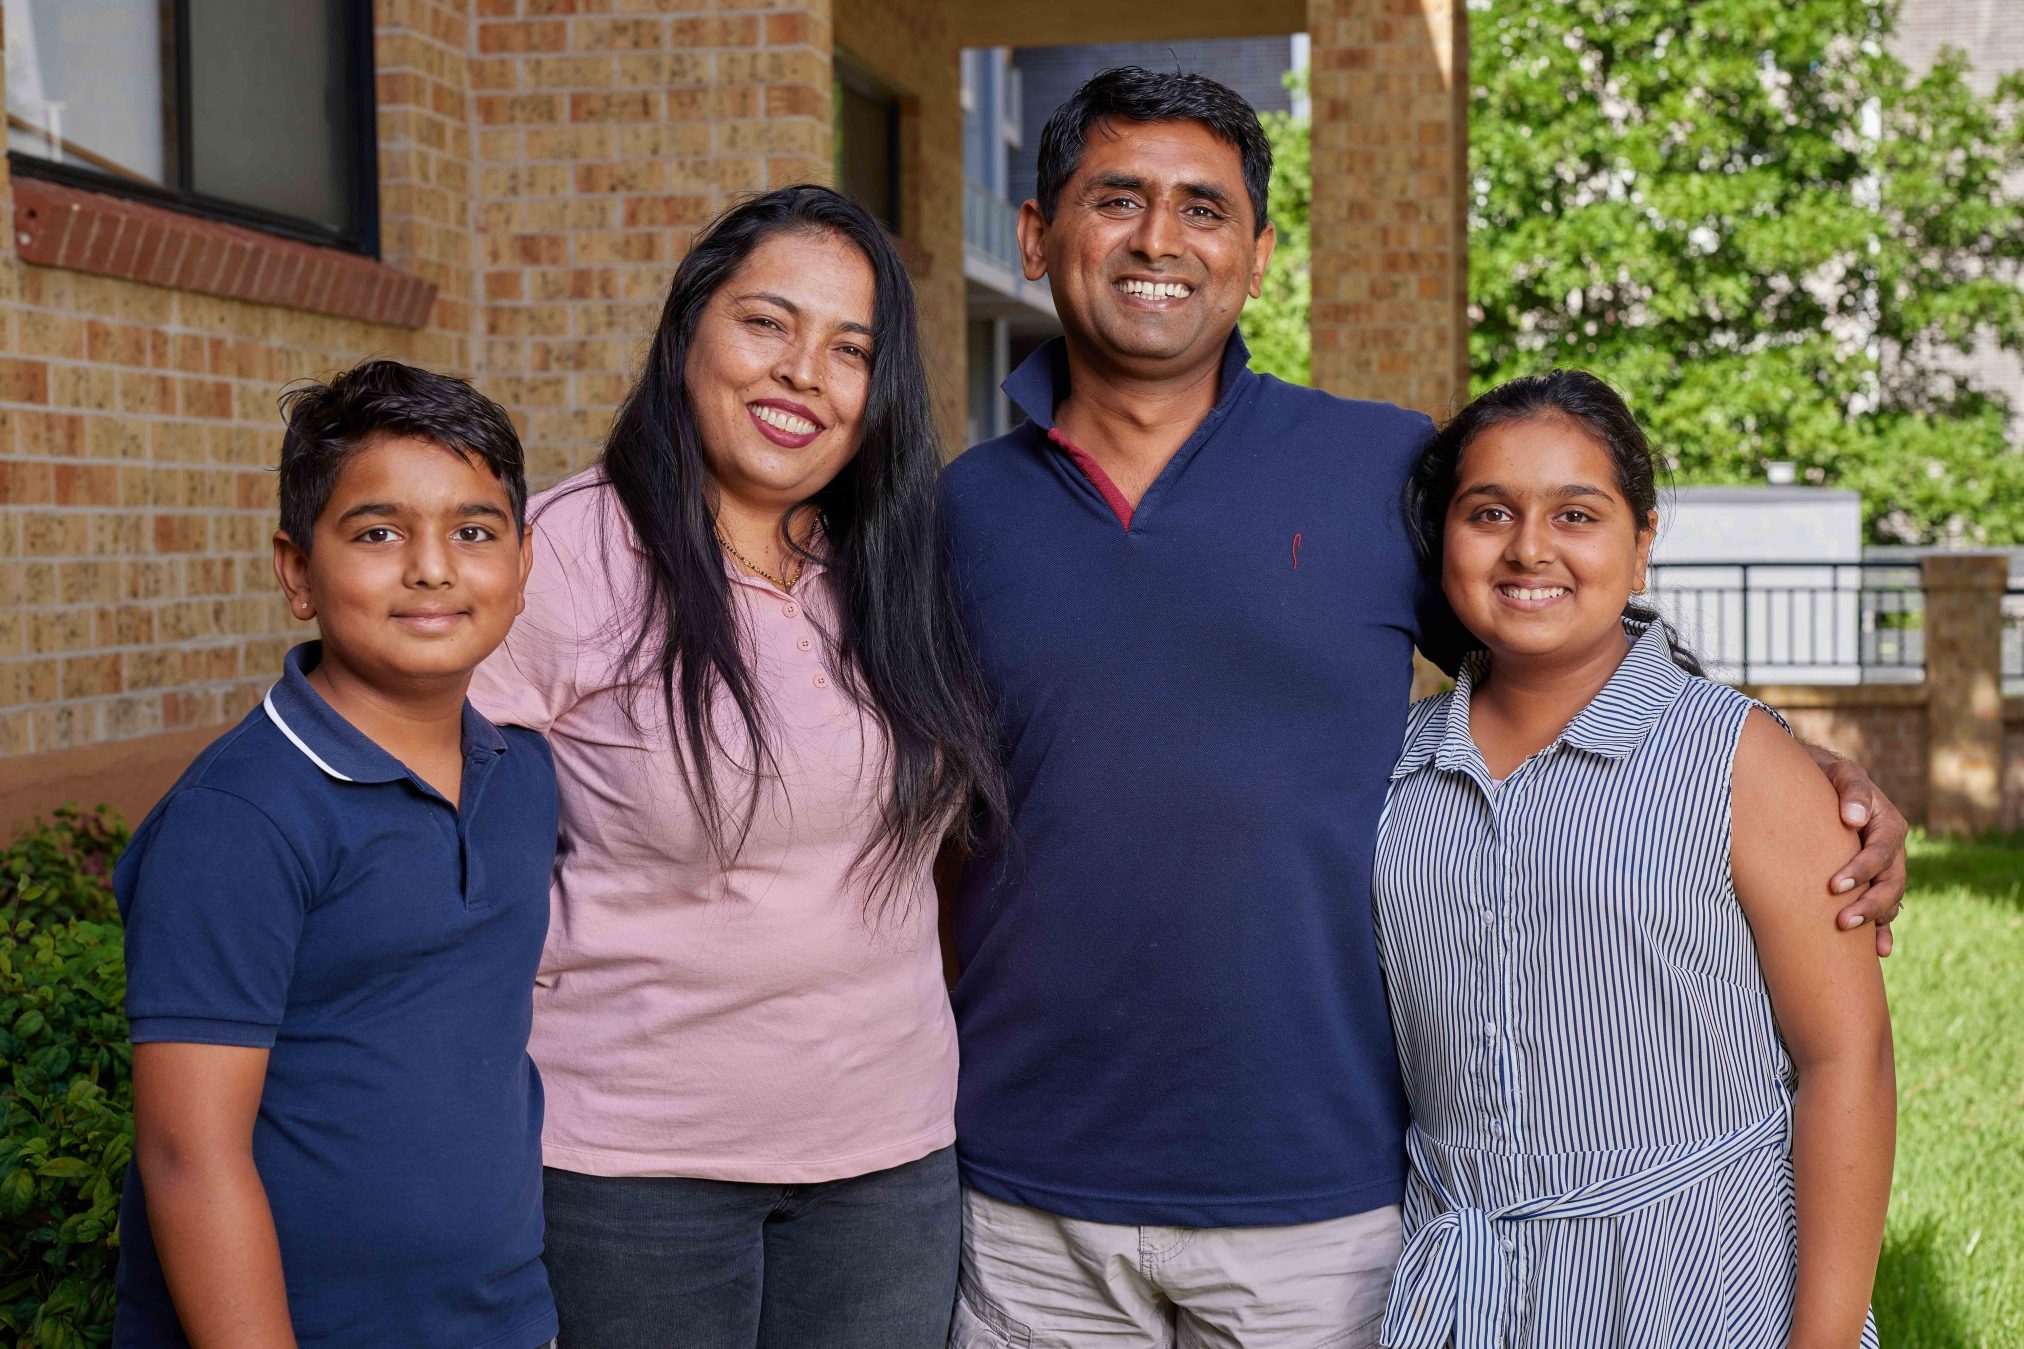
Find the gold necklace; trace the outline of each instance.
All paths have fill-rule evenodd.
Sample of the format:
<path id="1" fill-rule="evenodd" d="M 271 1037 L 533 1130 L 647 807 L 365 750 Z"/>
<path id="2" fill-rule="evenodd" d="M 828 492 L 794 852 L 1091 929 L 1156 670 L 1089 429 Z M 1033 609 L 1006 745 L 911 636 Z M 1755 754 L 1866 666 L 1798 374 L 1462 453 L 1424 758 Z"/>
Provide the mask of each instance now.
<path id="1" fill-rule="evenodd" d="M 797 555 L 794 559 L 795 566 L 791 577 L 785 572 L 778 576 L 753 562 L 737 549 L 720 526 L 717 532 L 721 546 L 740 564 L 747 570 L 778 585 L 783 591 L 791 594 L 794 587 L 799 580 L 805 568 L 805 561 Z"/>

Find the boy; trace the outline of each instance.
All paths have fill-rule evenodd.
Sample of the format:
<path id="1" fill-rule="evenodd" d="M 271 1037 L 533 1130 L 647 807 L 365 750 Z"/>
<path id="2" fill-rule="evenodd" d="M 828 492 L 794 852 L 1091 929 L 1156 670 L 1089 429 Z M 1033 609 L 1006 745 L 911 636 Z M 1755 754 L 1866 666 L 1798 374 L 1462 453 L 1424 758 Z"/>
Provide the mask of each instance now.
<path id="1" fill-rule="evenodd" d="M 123 1199 L 116 1346 L 441 1346 L 531 1349 L 557 1334 L 541 1253 L 539 1080 L 526 1053 L 532 986 L 546 930 L 557 809 L 551 758 L 538 734 L 494 727 L 464 702 L 472 669 L 503 640 L 519 608 L 530 561 L 521 447 L 506 414 L 463 382 L 381 359 L 286 396 L 274 569 L 296 618 L 317 620 L 322 641 L 296 646 L 261 706 L 203 753 L 141 825 L 114 876 L 126 934 L 136 1122 L 135 1156 Z"/>

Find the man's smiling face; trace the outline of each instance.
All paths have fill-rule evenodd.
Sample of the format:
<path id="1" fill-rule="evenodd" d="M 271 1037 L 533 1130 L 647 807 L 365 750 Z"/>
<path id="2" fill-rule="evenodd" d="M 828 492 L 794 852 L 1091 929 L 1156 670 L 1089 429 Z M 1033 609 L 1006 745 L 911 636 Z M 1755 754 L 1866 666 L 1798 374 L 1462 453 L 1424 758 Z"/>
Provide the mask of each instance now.
<path id="1" fill-rule="evenodd" d="M 1061 193 L 1052 222 L 1043 219 L 1035 201 L 1021 208 L 1020 235 L 1028 278 L 1049 277 L 1064 330 L 1091 355 L 1145 377 L 1158 377 L 1218 359 L 1248 295 L 1257 296 L 1274 243 L 1272 228 L 1257 232 L 1239 149 L 1197 121 L 1135 122 L 1106 118 L 1090 126 L 1080 164 Z"/>

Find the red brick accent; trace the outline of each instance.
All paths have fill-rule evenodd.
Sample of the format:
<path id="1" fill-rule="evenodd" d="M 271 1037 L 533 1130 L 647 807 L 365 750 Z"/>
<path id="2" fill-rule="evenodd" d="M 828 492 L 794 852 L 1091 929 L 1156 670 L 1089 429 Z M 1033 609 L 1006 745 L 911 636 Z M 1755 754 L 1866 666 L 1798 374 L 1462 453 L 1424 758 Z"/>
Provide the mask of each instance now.
<path id="1" fill-rule="evenodd" d="M 433 283 L 369 258 L 281 238 L 163 207 L 19 176 L 13 183 L 15 240 L 19 256 L 26 262 L 407 328 L 421 328 L 427 321 L 438 290 Z"/>

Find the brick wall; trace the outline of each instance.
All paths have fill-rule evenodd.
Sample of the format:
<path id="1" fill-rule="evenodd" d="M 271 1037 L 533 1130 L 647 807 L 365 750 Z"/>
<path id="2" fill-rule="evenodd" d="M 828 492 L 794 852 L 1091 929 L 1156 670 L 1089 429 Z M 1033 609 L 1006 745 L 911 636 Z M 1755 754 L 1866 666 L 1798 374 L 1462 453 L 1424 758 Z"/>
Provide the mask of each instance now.
<path id="1" fill-rule="evenodd" d="M 472 39 L 471 0 L 375 0 L 375 83 L 381 250 L 384 260 L 433 283 L 438 289 L 431 325 L 443 338 L 445 367 L 463 374 L 475 374 L 474 336 L 478 319 L 476 277 L 473 267 L 474 138 L 470 120 L 470 70 L 466 54 Z"/>
<path id="2" fill-rule="evenodd" d="M 1972 835 L 2024 821 L 2024 703 L 2001 697 L 2002 599 L 2007 582 L 2008 558 L 1999 554 L 1952 553 L 1923 557 L 1920 566 L 1924 597 L 1925 679 L 1914 685 L 1758 687 L 1750 692 L 1783 712 L 1801 737 L 1860 761 L 1909 818 L 1943 835 Z"/>
<path id="3" fill-rule="evenodd" d="M 1404 403 L 1441 418 L 1456 409 L 1467 388 L 1465 191 L 1467 160 L 1467 18 L 1460 0 L 1309 0 L 1312 137 L 1312 368 L 1314 384 L 1338 394 Z"/>
<path id="4" fill-rule="evenodd" d="M 0 755 L 37 755 L 227 721 L 251 705 L 299 630 L 278 600 L 266 560 L 274 519 L 275 394 L 286 379 L 332 371 L 374 350 L 450 370 L 470 370 L 470 283 L 457 110 L 461 103 L 462 5 L 454 0 L 396 0 L 386 5 L 380 48 L 380 126 L 387 259 L 438 283 L 436 308 L 421 329 L 380 325 L 24 263 L 10 229 L 0 247 L 0 605 Z M 0 218 L 13 220 L 13 183 L 0 164 Z"/>
<path id="5" fill-rule="evenodd" d="M 471 79 L 477 174 L 476 258 L 481 278 L 479 365 L 485 389 L 522 419 L 532 478 L 550 483 L 592 459 L 650 337 L 672 272 L 699 228 L 741 194 L 830 175 L 829 114 L 830 46 L 828 0 L 778 4 L 740 0 L 617 4 L 607 0 L 477 0 Z"/>
<path id="6" fill-rule="evenodd" d="M 516 415 L 538 486 L 588 463 L 636 372 L 673 270 L 700 226 L 742 195 L 787 183 L 831 178 L 831 0 L 374 0 L 382 271 L 430 306 L 418 327 L 346 319 L 300 307 L 318 287 L 270 285 L 282 263 L 205 223 L 156 218 L 220 263 L 202 268 L 210 294 L 81 271 L 59 233 L 32 261 L 0 242 L 0 754 L 15 761 L 0 790 L 0 823 L 77 795 L 142 808 L 208 735 L 253 705 L 289 644 L 308 634 L 279 605 L 269 572 L 277 391 L 292 378 L 324 375 L 376 352 L 471 377 Z M 952 441 L 961 434 L 963 280 L 957 51 L 944 0 L 846 0 L 842 21 L 850 54 L 903 96 L 904 252 L 916 279 L 942 423 Z M 11 185 L 0 171 L 0 212 L 12 218 Z M 130 213 L 127 203 L 97 197 L 102 215 Z M 192 274 L 126 272 L 192 286 Z M 72 223 L 37 217 L 37 232 Z"/>
<path id="7" fill-rule="evenodd" d="M 946 4 L 933 0 L 835 0 L 835 46 L 901 96 L 901 223 L 921 313 L 921 342 L 936 403 L 937 420 L 950 455 L 965 445 L 964 389 L 967 353 L 962 208 L 963 163 L 959 53 Z"/>

